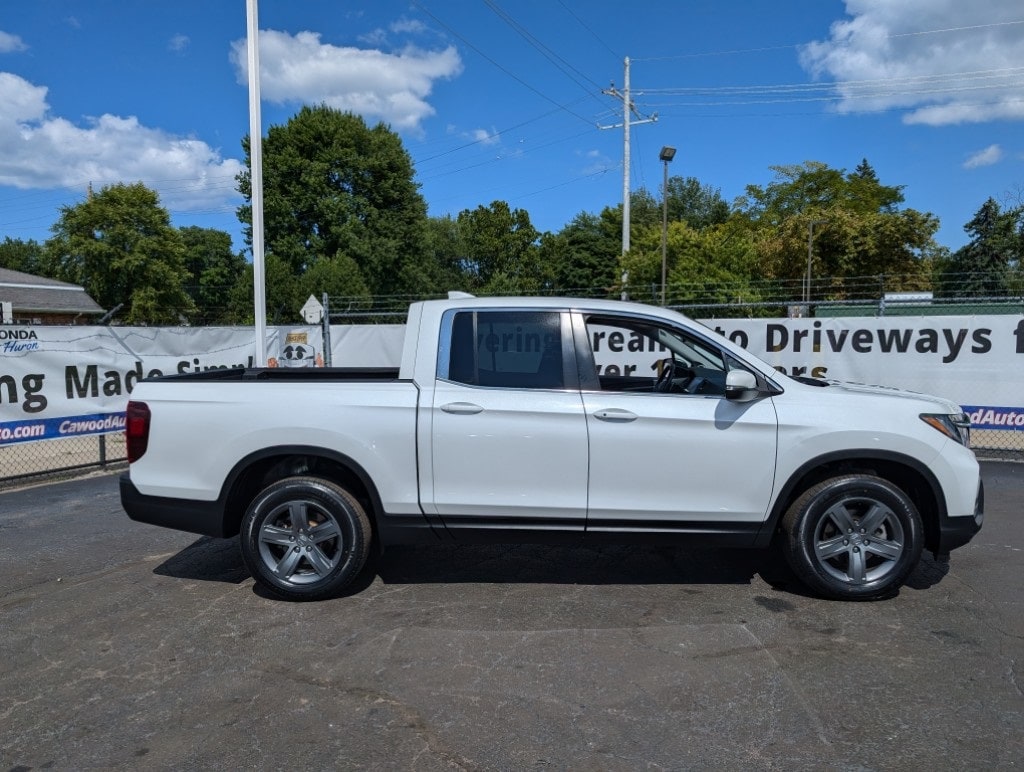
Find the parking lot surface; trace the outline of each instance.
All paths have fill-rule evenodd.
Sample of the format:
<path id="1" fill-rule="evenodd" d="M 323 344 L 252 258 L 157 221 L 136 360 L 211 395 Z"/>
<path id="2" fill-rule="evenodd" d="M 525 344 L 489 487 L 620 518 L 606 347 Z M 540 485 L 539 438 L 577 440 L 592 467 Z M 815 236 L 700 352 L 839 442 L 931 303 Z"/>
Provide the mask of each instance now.
<path id="1" fill-rule="evenodd" d="M 838 603 L 808 597 L 771 556 L 757 552 L 640 547 L 440 546 L 389 550 L 346 597 L 315 604 L 290 604 L 265 597 L 253 587 L 234 542 L 203 538 L 130 522 L 119 508 L 116 477 L 105 476 L 0 494 L 0 761 L 4 770 L 49 768 L 178 769 L 249 768 L 542 769 L 1004 769 L 1024 766 L 1024 464 L 984 463 L 988 520 L 975 540 L 941 563 L 928 554 L 898 597 L 876 603 Z"/>

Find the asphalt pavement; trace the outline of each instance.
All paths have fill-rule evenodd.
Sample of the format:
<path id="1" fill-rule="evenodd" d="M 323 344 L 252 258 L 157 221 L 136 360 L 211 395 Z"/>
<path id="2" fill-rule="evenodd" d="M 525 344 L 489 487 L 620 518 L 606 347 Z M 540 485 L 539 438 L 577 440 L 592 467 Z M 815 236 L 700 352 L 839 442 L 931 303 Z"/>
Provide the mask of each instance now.
<path id="1" fill-rule="evenodd" d="M 0 765 L 1 769 L 309 769 L 516 770 L 758 769 L 815 770 L 1013 769 L 1024 765 L 1024 464 L 984 463 L 988 515 L 982 533 L 944 562 L 927 555 L 896 598 L 872 603 L 829 602 L 811 597 L 766 553 L 652 547 L 444 546 L 391 549 L 345 597 L 312 605 L 273 601 L 255 588 L 233 541 L 203 538 L 131 522 L 119 507 L 116 476 L 102 476 L 0 494 Z"/>

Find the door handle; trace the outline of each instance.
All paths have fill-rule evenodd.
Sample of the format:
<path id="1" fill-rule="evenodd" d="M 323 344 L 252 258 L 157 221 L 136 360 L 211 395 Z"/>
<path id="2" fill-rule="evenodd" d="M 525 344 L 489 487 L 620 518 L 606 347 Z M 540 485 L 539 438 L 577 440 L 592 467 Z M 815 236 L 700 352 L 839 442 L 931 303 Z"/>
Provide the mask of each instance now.
<path id="1" fill-rule="evenodd" d="M 637 419 L 637 415 L 627 410 L 616 408 L 598 410 L 594 413 L 594 417 L 600 420 L 610 422 L 620 422 L 624 423 L 633 421 Z"/>
<path id="2" fill-rule="evenodd" d="M 461 415 L 470 415 L 479 413 L 483 411 L 483 407 L 472 403 L 464 402 L 453 402 L 442 405 L 440 409 L 447 413 Z"/>

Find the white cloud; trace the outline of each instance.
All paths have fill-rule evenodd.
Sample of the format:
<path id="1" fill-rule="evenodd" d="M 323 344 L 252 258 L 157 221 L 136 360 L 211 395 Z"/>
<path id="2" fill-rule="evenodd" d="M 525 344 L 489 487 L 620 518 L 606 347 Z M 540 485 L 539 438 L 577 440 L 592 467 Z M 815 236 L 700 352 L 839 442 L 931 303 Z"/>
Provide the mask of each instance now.
<path id="1" fill-rule="evenodd" d="M 963 167 L 966 169 L 972 169 L 996 164 L 1004 157 L 1004 153 L 999 144 L 993 144 L 973 154 L 964 162 Z"/>
<path id="2" fill-rule="evenodd" d="M 4 53 L 17 52 L 27 50 L 28 46 L 22 41 L 20 37 L 0 30 L 0 53 Z"/>
<path id="3" fill-rule="evenodd" d="M 183 52 L 190 44 L 190 39 L 188 36 L 181 34 L 176 34 L 168 41 L 168 49 L 175 52 Z"/>
<path id="4" fill-rule="evenodd" d="M 16 124 L 24 121 L 37 120 L 43 116 L 47 108 L 46 97 L 48 88 L 36 86 L 17 76 L 6 72 L 0 72 L 0 126 L 7 124 Z"/>
<path id="5" fill-rule="evenodd" d="M 427 27 L 420 21 L 403 17 L 389 25 L 387 29 L 378 28 L 357 37 L 360 42 L 372 47 L 381 48 L 387 45 L 389 40 L 389 32 L 400 35 L 420 35 L 429 31 Z"/>
<path id="6" fill-rule="evenodd" d="M 1024 27 L 1019 0 L 988 0 L 984 3 L 966 3 L 961 0 L 846 0 L 846 13 L 853 18 L 832 23 L 828 41 L 811 43 L 801 49 L 801 62 L 814 76 L 836 79 L 840 112 L 906 109 L 905 122 L 938 125 L 983 122 L 998 119 L 1024 119 Z"/>
<path id="7" fill-rule="evenodd" d="M 585 163 L 581 173 L 587 175 L 608 171 L 612 169 L 619 168 L 620 164 L 606 156 L 599 150 L 594 149 L 583 152 L 578 152 L 577 155 L 581 155 L 585 159 Z"/>
<path id="8" fill-rule="evenodd" d="M 136 117 L 121 117 L 107 114 L 90 120 L 86 126 L 78 126 L 63 118 L 49 116 L 46 100 L 47 87 L 36 86 L 13 74 L 0 72 L 0 144 L 5 150 L 0 156 L 0 184 L 23 189 L 44 189 L 58 187 L 84 187 L 89 181 L 98 186 L 116 183 L 141 181 L 161 194 L 162 203 L 171 209 L 192 210 L 226 205 L 236 199 L 234 177 L 243 167 L 237 159 L 222 158 L 218 152 L 200 140 L 177 136 L 141 125 Z"/>
<path id="9" fill-rule="evenodd" d="M 427 28 L 421 21 L 406 18 L 402 18 L 388 26 L 393 33 L 404 34 L 418 34 L 426 32 Z"/>
<path id="10" fill-rule="evenodd" d="M 366 45 L 379 48 L 385 46 L 388 40 L 388 36 L 387 31 L 382 28 L 378 28 L 368 33 L 358 36 L 358 40 Z"/>
<path id="11" fill-rule="evenodd" d="M 474 141 L 484 145 L 493 145 L 500 142 L 500 135 L 496 130 L 476 129 L 466 135 Z"/>
<path id="12" fill-rule="evenodd" d="M 318 33 L 300 32 L 295 35 L 272 30 L 261 30 L 260 35 L 261 94 L 264 99 L 279 104 L 291 102 L 318 104 L 322 103 L 369 118 L 382 120 L 398 128 L 416 130 L 424 119 L 434 114 L 435 109 L 426 101 L 437 79 L 455 77 L 463 70 L 460 58 L 453 46 L 440 51 L 425 51 L 411 46 L 394 53 L 323 44 Z M 242 39 L 232 43 L 231 57 L 240 83 L 247 83 L 246 41 Z"/>

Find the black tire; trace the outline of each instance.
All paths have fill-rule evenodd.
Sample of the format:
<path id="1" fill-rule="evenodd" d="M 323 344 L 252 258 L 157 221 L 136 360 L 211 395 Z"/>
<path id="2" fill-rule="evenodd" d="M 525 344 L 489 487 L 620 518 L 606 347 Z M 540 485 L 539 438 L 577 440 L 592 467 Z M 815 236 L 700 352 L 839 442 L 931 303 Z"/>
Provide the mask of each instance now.
<path id="1" fill-rule="evenodd" d="M 852 474 L 827 480 L 810 488 L 795 500 L 783 517 L 784 553 L 795 574 L 809 588 L 824 597 L 842 600 L 873 600 L 893 595 L 917 564 L 923 547 L 923 528 L 920 516 L 914 504 L 902 490 L 884 479 L 866 474 Z"/>
<path id="2" fill-rule="evenodd" d="M 313 477 L 292 477 L 275 482 L 260 492 L 251 503 L 241 524 L 240 540 L 243 559 L 256 581 L 264 588 L 281 598 L 292 600 L 320 600 L 336 595 L 358 575 L 366 562 L 371 542 L 371 527 L 364 509 L 354 497 L 333 482 Z"/>

